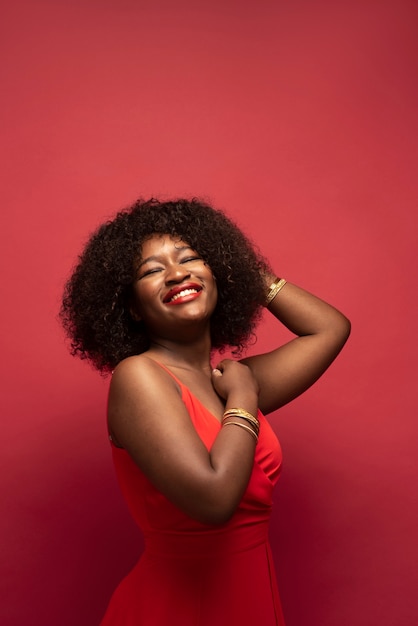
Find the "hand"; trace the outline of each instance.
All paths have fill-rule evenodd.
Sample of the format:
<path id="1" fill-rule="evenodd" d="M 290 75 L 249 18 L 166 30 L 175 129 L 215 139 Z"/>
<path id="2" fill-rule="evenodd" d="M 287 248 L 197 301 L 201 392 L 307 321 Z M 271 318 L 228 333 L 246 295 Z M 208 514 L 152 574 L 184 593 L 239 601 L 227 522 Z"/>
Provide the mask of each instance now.
<path id="1" fill-rule="evenodd" d="M 250 368 L 242 363 L 228 359 L 223 359 L 212 372 L 212 383 L 216 392 L 226 401 L 231 394 L 253 395 L 258 399 L 259 389 L 259 385 Z"/>

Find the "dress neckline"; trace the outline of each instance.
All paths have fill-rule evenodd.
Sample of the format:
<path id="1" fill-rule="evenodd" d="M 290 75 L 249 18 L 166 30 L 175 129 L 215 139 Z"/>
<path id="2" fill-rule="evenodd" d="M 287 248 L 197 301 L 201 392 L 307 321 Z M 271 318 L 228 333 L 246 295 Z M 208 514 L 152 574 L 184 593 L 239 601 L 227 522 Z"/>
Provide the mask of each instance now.
<path id="1" fill-rule="evenodd" d="M 194 400 L 215 420 L 217 424 L 221 427 L 222 423 L 221 422 L 212 411 L 209 410 L 196 395 L 192 392 L 188 386 L 184 383 L 165 365 L 160 362 L 153 359 L 153 361 L 168 373 L 177 383 L 180 387 L 186 389 L 187 391 Z"/>

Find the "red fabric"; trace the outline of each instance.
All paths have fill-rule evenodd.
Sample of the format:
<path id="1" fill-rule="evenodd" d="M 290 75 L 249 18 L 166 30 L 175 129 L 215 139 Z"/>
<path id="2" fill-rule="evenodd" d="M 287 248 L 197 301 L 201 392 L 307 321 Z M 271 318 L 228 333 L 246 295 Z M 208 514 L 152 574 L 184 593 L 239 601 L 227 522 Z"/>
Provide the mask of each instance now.
<path id="1" fill-rule="evenodd" d="M 134 518 L 144 534 L 145 550 L 138 563 L 120 584 L 113 595 L 101 626 L 218 626 L 229 626 L 236 624 L 243 626 L 283 626 L 284 624 L 268 538 L 268 523 L 272 506 L 272 491 L 280 472 L 282 456 L 279 443 L 266 419 L 259 413 L 260 432 L 251 479 L 238 509 L 231 520 L 224 525 L 209 526 L 190 519 L 154 488 L 124 450 L 112 446 L 115 467 L 122 491 Z M 221 426 L 219 422 L 191 393 L 177 378 L 183 400 L 199 435 L 209 450 Z"/>

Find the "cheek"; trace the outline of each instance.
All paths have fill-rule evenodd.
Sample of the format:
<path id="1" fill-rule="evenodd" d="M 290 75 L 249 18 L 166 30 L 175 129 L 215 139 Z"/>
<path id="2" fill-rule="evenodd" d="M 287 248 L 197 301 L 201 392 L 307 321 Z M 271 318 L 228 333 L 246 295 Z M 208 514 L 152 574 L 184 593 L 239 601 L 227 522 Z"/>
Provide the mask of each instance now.
<path id="1" fill-rule="evenodd" d="M 161 298 L 162 278 L 159 273 L 156 278 L 152 280 L 150 279 L 145 280 L 138 283 L 134 292 L 134 304 L 137 311 L 141 316 L 153 317 L 155 315 L 161 315 Z"/>

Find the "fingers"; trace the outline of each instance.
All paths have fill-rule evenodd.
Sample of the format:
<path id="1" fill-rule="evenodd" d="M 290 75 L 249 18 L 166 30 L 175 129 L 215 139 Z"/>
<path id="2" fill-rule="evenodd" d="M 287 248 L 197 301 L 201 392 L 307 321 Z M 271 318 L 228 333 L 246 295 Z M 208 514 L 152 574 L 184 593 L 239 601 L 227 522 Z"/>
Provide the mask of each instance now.
<path id="1" fill-rule="evenodd" d="M 235 394 L 235 396 L 246 398 L 254 392 L 254 395 L 258 397 L 259 389 L 258 384 L 250 368 L 246 365 L 231 359 L 224 359 L 218 363 L 212 371 L 212 383 L 215 390 L 220 397 L 227 401 L 230 394 Z"/>
<path id="2" fill-rule="evenodd" d="M 237 362 L 231 359 L 223 359 L 216 365 L 214 369 L 218 370 L 222 373 L 224 372 L 225 368 L 226 367 L 227 367 L 231 364 L 236 364 Z"/>
<path id="3" fill-rule="evenodd" d="M 232 362 L 231 361 L 230 359 L 224 359 L 218 363 L 213 369 L 212 372 L 213 376 L 218 377 L 222 376 L 224 372 L 226 366 L 228 362 Z"/>

